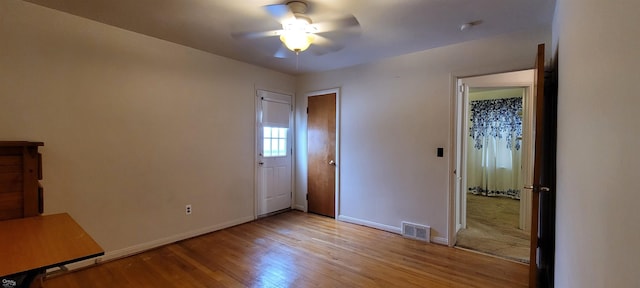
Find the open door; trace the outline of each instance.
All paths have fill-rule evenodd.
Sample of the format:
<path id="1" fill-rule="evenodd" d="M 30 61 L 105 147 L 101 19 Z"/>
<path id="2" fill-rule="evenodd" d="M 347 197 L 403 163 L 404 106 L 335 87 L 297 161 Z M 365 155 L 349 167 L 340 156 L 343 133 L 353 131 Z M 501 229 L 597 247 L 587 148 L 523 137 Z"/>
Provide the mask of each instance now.
<path id="1" fill-rule="evenodd" d="M 467 228 L 466 221 L 468 183 L 467 174 L 469 150 L 467 144 L 471 122 L 469 118 L 471 97 L 478 97 L 479 94 L 486 93 L 492 90 L 505 90 L 522 89 L 517 95 L 522 95 L 522 120 L 521 163 L 515 163 L 512 167 L 521 167 L 521 183 L 513 183 L 520 192 L 520 201 L 518 227 L 523 230 L 530 231 L 531 215 L 531 190 L 521 190 L 523 182 L 531 185 L 533 177 L 534 148 L 533 137 L 535 105 L 533 91 L 534 69 L 467 77 L 457 79 L 457 86 L 453 112 L 455 121 L 454 130 L 455 156 L 452 161 L 453 165 L 451 181 L 452 189 L 450 212 L 450 227 L 449 236 L 451 240 L 449 244 L 453 246 L 457 241 L 457 233 L 462 229 Z M 519 258 L 528 262 L 529 235 L 523 237 L 520 245 L 523 249 Z"/>
<path id="2" fill-rule="evenodd" d="M 557 121 L 556 92 L 557 83 L 549 78 L 545 79 L 544 62 L 545 58 L 544 54 L 545 48 L 544 44 L 539 44 L 538 49 L 535 68 L 535 82 L 534 86 L 536 98 L 535 141 L 535 152 L 533 185 L 524 187 L 533 190 L 532 200 L 531 239 L 529 287 L 553 287 L 553 283 L 555 240 L 555 206 L 556 170 L 556 125 Z"/>

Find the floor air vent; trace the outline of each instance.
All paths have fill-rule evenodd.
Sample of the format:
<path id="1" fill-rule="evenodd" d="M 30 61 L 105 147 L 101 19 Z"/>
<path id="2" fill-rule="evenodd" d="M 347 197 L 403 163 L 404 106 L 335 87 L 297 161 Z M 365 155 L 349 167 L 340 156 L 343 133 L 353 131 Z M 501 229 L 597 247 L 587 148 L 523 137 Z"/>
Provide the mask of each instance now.
<path id="1" fill-rule="evenodd" d="M 430 242 L 430 227 L 428 226 L 416 224 L 408 222 L 402 222 L 402 235 L 405 237 L 419 240 L 427 242 Z"/>

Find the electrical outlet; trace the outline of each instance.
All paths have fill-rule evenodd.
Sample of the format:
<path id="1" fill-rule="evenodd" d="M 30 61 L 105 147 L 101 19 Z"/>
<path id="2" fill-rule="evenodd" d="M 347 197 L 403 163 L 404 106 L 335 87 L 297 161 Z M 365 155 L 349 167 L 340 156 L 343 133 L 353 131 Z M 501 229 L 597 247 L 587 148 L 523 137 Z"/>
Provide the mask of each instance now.
<path id="1" fill-rule="evenodd" d="M 185 211 L 186 215 L 190 215 L 192 212 L 192 207 L 189 203 L 187 206 L 186 204 Z"/>

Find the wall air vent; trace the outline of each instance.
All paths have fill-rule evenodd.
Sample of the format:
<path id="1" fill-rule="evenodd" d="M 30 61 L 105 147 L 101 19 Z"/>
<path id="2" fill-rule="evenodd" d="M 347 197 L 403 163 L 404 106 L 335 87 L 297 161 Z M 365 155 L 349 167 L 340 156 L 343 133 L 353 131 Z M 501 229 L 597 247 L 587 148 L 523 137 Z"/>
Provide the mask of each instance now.
<path id="1" fill-rule="evenodd" d="M 402 236 L 409 238 L 419 240 L 427 242 L 430 242 L 430 228 L 429 226 L 412 223 L 402 221 Z"/>

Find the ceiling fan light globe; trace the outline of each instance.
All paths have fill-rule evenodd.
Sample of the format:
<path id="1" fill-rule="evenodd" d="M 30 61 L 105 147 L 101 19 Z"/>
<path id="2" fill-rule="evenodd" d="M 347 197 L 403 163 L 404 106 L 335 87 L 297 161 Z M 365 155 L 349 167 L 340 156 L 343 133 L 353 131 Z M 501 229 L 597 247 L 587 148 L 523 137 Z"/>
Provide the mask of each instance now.
<path id="1" fill-rule="evenodd" d="M 285 46 L 290 50 L 296 52 L 301 52 L 306 50 L 314 40 L 312 34 L 300 31 L 285 31 L 280 37 L 280 39 Z"/>

